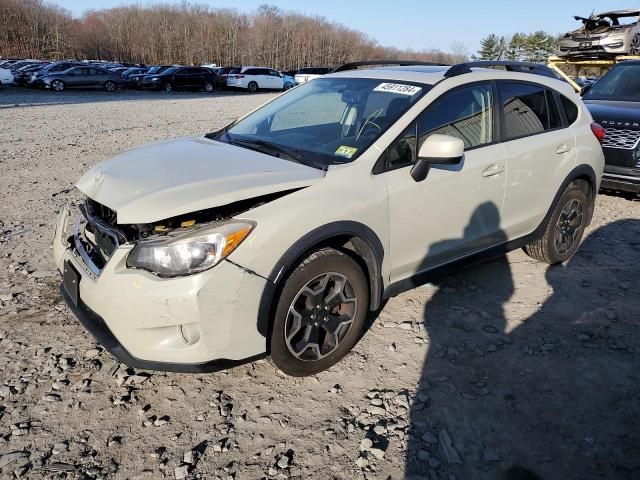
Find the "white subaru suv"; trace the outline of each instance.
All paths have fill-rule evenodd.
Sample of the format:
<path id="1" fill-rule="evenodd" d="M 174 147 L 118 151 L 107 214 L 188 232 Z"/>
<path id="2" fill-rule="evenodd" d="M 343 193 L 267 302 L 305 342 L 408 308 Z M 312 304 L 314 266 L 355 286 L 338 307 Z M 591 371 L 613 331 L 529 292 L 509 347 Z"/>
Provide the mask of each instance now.
<path id="1" fill-rule="evenodd" d="M 64 208 L 58 218 L 54 247 L 55 261 L 63 276 L 62 295 L 78 319 L 123 363 L 139 368 L 189 372 L 213 371 L 268 355 L 283 372 L 296 376 L 311 375 L 330 367 L 350 351 L 361 336 L 367 314 L 378 311 L 384 299 L 424 283 L 453 268 L 522 247 L 532 258 L 555 265 L 572 257 L 591 218 L 605 163 L 599 141 L 603 132 L 569 85 L 513 63 L 504 71 L 479 67 L 481 63 L 447 66 L 408 65 L 345 69 L 306 83 L 278 97 L 221 130 L 203 136 L 159 142 L 122 153 L 93 167 L 76 184 L 87 199 L 78 208 Z"/>

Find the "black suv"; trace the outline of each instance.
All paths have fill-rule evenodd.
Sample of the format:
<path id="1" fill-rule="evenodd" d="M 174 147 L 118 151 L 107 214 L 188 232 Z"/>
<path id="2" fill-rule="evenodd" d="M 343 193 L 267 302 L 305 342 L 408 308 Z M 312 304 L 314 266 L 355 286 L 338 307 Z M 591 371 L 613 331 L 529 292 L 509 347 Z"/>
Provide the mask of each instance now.
<path id="1" fill-rule="evenodd" d="M 587 87 L 583 99 L 596 122 L 605 127 L 606 133 L 603 143 L 606 164 L 602 184 L 602 188 L 636 193 L 640 193 L 640 61 L 625 61 L 614 66 L 610 71 L 591 87 Z"/>
<path id="2" fill-rule="evenodd" d="M 201 89 L 207 92 L 212 92 L 217 82 L 217 75 L 207 68 L 199 67 L 174 67 L 169 68 L 158 74 L 152 74 L 144 76 L 141 83 L 142 88 L 151 89 L 158 89 L 166 91 L 171 91 L 175 89 Z"/>

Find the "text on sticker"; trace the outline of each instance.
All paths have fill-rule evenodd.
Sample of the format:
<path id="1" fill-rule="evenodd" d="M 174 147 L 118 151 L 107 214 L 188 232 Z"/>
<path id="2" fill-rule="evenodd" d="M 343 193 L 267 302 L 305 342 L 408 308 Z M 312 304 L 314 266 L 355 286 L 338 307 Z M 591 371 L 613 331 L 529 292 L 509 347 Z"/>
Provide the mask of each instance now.
<path id="1" fill-rule="evenodd" d="M 390 83 L 382 83 L 376 87 L 373 91 L 378 91 L 385 92 L 401 94 L 411 96 L 416 94 L 422 90 L 422 88 L 416 86 L 404 84 Z"/>

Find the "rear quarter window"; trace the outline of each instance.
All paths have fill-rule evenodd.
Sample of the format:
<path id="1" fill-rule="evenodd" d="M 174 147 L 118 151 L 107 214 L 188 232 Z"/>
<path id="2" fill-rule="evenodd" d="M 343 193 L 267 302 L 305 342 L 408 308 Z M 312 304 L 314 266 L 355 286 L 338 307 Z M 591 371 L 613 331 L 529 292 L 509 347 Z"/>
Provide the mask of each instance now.
<path id="1" fill-rule="evenodd" d="M 563 127 L 552 92 L 540 85 L 520 83 L 503 82 L 499 84 L 500 96 L 502 104 L 504 122 L 503 131 L 503 139 L 508 140 L 539 134 L 551 130 Z"/>
<path id="2" fill-rule="evenodd" d="M 563 108 L 569 125 L 575 123 L 578 117 L 579 110 L 576 104 L 572 101 L 563 95 L 559 95 L 562 107 Z"/>

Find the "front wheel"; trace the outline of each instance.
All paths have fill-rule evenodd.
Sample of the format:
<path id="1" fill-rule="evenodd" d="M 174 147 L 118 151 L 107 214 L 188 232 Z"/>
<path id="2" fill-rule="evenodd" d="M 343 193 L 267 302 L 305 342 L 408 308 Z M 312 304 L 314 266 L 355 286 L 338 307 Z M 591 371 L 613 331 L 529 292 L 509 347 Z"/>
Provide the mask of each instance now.
<path id="1" fill-rule="evenodd" d="M 117 86 L 114 81 L 107 81 L 106 83 L 105 81 L 104 87 L 106 91 L 112 92 L 116 90 Z"/>
<path id="2" fill-rule="evenodd" d="M 210 93 L 212 92 L 214 88 L 212 84 L 209 82 L 205 82 L 203 86 L 204 91 L 208 93 Z"/>
<path id="3" fill-rule="evenodd" d="M 253 93 L 257 92 L 258 90 L 258 84 L 254 81 L 253 81 L 248 84 L 248 90 Z"/>
<path id="4" fill-rule="evenodd" d="M 558 264 L 569 260 L 575 253 L 579 246 L 590 217 L 590 212 L 593 207 L 590 203 L 584 188 L 582 188 L 583 182 L 572 182 L 566 189 L 556 205 L 542 237 L 524 247 L 525 253 L 536 260 L 550 264 Z"/>
<path id="5" fill-rule="evenodd" d="M 333 366 L 351 350 L 358 340 L 366 318 L 369 302 L 368 283 L 363 271 L 356 261 L 346 254 L 331 248 L 326 248 L 315 252 L 302 261 L 286 280 L 278 301 L 270 342 L 270 355 L 273 362 L 281 371 L 292 376 L 306 376 L 316 374 Z"/>
<path id="6" fill-rule="evenodd" d="M 165 92 L 171 92 L 173 89 L 172 84 L 168 82 L 164 84 L 162 88 Z"/>
<path id="7" fill-rule="evenodd" d="M 54 80 L 51 84 L 52 89 L 56 91 L 63 91 L 65 88 L 65 83 L 59 80 Z"/>

